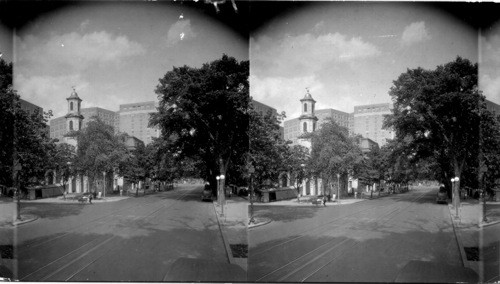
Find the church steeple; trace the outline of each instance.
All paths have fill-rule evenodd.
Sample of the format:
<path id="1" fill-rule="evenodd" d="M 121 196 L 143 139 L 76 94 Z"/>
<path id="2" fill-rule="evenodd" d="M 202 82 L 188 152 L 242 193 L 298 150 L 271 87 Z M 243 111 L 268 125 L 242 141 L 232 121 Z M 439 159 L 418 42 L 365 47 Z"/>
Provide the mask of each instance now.
<path id="1" fill-rule="evenodd" d="M 301 133 L 303 133 L 312 132 L 316 130 L 316 122 L 318 119 L 315 115 L 315 105 L 316 101 L 312 98 L 312 96 L 309 91 L 309 88 L 306 88 L 306 93 L 303 99 L 299 100 L 301 101 L 302 109 L 302 114 L 299 118 L 300 124 L 300 129 Z"/>
<path id="2" fill-rule="evenodd" d="M 71 136 L 75 133 L 73 132 L 81 130 L 83 117 L 80 112 L 81 106 L 81 100 L 76 92 L 75 87 L 72 87 L 73 91 L 67 99 L 68 103 L 68 112 L 66 116 L 66 124 L 67 136 Z"/>

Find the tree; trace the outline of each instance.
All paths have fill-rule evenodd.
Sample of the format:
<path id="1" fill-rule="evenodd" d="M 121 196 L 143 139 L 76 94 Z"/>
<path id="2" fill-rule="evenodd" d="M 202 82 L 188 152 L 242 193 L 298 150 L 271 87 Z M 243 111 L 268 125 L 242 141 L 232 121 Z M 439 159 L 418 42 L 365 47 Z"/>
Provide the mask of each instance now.
<path id="1" fill-rule="evenodd" d="M 0 121 L 3 121 L 0 125 L 0 184 L 7 186 L 14 187 L 14 193 L 17 198 L 17 203 L 16 218 L 20 218 L 20 192 L 26 192 L 28 186 L 41 184 L 44 181 L 45 173 L 49 165 L 49 149 L 53 146 L 53 142 L 49 140 L 46 122 L 51 115 L 50 111 L 46 113 L 40 113 L 36 111 L 32 113 L 27 112 L 21 109 L 20 102 L 20 98 L 16 91 L 12 88 L 12 64 L 8 64 L 2 59 L 0 59 Z"/>
<path id="2" fill-rule="evenodd" d="M 451 172 L 445 170 L 441 182 L 449 186 L 451 177 L 455 176 L 461 178 L 467 160 L 478 159 L 473 153 L 477 153 L 479 145 L 479 129 L 481 118 L 480 104 L 482 97 L 477 88 L 477 79 L 478 69 L 477 64 L 472 64 L 469 60 L 457 57 L 455 61 L 439 66 L 434 70 L 414 69 L 402 74 L 394 81 L 389 93 L 394 103 L 393 114 L 386 119 L 385 126 L 394 128 L 396 132 L 396 140 L 405 141 L 405 145 L 412 156 L 418 159 L 433 157 L 443 169 L 451 168 Z M 453 194 L 455 206 L 458 206 L 459 198 L 459 184 Z"/>
<path id="3" fill-rule="evenodd" d="M 55 145 L 52 149 L 52 151 L 50 163 L 52 170 L 56 171 L 57 175 L 61 176 L 62 187 L 62 191 L 65 198 L 66 188 L 66 184 L 70 177 L 74 174 L 73 169 L 74 160 L 76 153 L 74 146 L 66 143 L 60 143 Z"/>
<path id="4" fill-rule="evenodd" d="M 481 151 L 479 157 L 478 165 L 479 171 L 478 176 L 481 187 L 485 188 L 487 192 L 491 194 L 494 187 L 498 185 L 500 177 L 500 115 L 495 115 L 493 112 L 489 111 L 484 107 L 482 113 L 480 138 L 480 147 Z"/>
<path id="5" fill-rule="evenodd" d="M 289 156 L 287 142 L 281 138 L 279 123 L 285 115 L 277 116 L 270 111 L 266 114 L 262 114 L 256 111 L 251 108 L 250 113 L 250 122 L 249 133 L 250 145 L 249 154 L 251 163 L 255 170 L 254 174 L 253 185 L 259 188 L 263 187 L 278 180 L 279 175 L 286 170 L 285 156 Z"/>
<path id="6" fill-rule="evenodd" d="M 380 183 L 380 181 L 384 179 L 385 171 L 383 158 L 383 153 L 378 146 L 372 147 L 366 152 L 360 165 L 357 177 L 361 180 L 365 181 L 368 184 Z"/>
<path id="7" fill-rule="evenodd" d="M 160 79 L 156 91 L 160 101 L 158 112 L 152 115 L 150 125 L 156 126 L 160 128 L 165 139 L 171 141 L 167 144 L 170 148 L 168 151 L 181 157 L 189 157 L 203 161 L 197 166 L 204 171 L 203 176 L 210 183 L 215 194 L 216 175 L 225 175 L 235 158 L 246 154 L 248 150 L 248 108 L 249 98 L 248 87 L 249 65 L 248 61 L 237 62 L 234 58 L 223 55 L 221 59 L 205 64 L 200 68 L 194 68 L 187 66 L 175 67 Z"/>
<path id="8" fill-rule="evenodd" d="M 321 129 L 312 134 L 312 149 L 310 162 L 308 166 L 311 170 L 312 174 L 322 178 L 324 183 L 328 184 L 336 180 L 338 174 L 344 177 L 350 175 L 355 176 L 359 173 L 359 169 L 363 159 L 363 155 L 359 146 L 358 137 L 350 137 L 346 128 L 338 125 L 333 118 L 329 118 L 326 122 L 322 124 Z"/>
<path id="9" fill-rule="evenodd" d="M 94 187 L 93 191 L 95 192 L 97 188 L 97 182 L 104 172 L 110 174 L 120 168 L 120 164 L 125 162 L 127 155 L 127 150 L 124 144 L 114 132 L 112 127 L 103 123 L 98 117 L 92 117 L 85 128 L 79 131 L 78 138 L 77 157 L 75 161 L 75 170 L 88 176 L 90 180 L 94 182 Z"/>
<path id="10" fill-rule="evenodd" d="M 285 171 L 286 170 L 290 176 L 290 180 L 293 186 L 297 192 L 297 202 L 300 202 L 300 190 L 302 186 L 304 180 L 308 176 L 306 167 L 308 163 L 309 153 L 309 149 L 301 145 L 295 145 L 288 148 L 287 155 L 284 160 Z"/>

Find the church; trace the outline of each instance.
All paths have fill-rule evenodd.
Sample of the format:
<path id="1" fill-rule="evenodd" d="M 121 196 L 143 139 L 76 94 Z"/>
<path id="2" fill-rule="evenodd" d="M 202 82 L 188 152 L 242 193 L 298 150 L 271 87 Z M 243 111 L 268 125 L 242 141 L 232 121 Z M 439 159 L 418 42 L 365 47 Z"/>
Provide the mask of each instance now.
<path id="1" fill-rule="evenodd" d="M 74 146 L 76 151 L 78 146 L 77 135 L 78 131 L 82 130 L 83 121 L 84 117 L 81 113 L 81 104 L 82 100 L 78 95 L 74 87 L 71 95 L 66 99 L 68 112 L 65 116 L 66 122 L 66 133 L 63 137 L 61 143 L 66 143 Z M 81 174 L 77 174 L 73 176 L 70 176 L 67 182 L 66 193 L 82 193 L 91 191 L 90 186 L 91 181 L 88 176 Z M 113 191 L 117 178 L 113 177 L 113 173 L 103 173 L 102 178 L 97 180 L 97 185 L 96 192 L 108 192 Z M 53 175 L 56 175 L 55 171 Z M 58 180 L 55 177 L 54 180 Z"/>

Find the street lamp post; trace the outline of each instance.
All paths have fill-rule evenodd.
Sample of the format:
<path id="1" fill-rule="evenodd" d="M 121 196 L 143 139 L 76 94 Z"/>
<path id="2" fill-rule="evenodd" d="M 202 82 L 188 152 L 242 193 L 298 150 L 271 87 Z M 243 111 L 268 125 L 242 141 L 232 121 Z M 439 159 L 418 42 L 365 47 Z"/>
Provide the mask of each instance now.
<path id="1" fill-rule="evenodd" d="M 220 207 L 221 204 L 220 188 L 220 176 L 216 176 L 217 184 L 217 202 Z"/>
<path id="2" fill-rule="evenodd" d="M 459 178 L 457 177 L 455 177 L 451 179 L 452 185 L 452 192 L 453 202 L 455 209 L 456 213 L 456 217 L 458 218 L 458 214 L 459 200 L 459 191 L 458 184 Z"/>
<path id="3" fill-rule="evenodd" d="M 338 204 L 340 204 L 340 175 L 341 174 L 337 173 L 338 184 L 337 188 L 337 192 Z"/>
<path id="4" fill-rule="evenodd" d="M 103 198 L 105 198 L 106 192 L 106 173 L 107 172 L 103 171 L 103 178 L 104 176 L 103 183 Z"/>
<path id="5" fill-rule="evenodd" d="M 302 187 L 304 186 L 303 182 L 304 184 L 305 174 L 305 164 L 301 164 L 300 167 L 301 165 L 300 182 L 301 180 L 300 185 L 301 188 L 299 189 L 298 198 L 298 203 L 300 203 L 300 198 L 301 194 L 300 191 L 304 189 Z"/>
<path id="6" fill-rule="evenodd" d="M 253 178 L 253 174 L 255 171 L 255 169 L 251 164 L 248 168 L 248 169 L 250 180 L 249 184 L 250 188 L 250 216 L 249 225 L 255 223 L 254 214 L 254 205 L 253 207 L 254 199 L 253 201 L 254 197 Z"/>

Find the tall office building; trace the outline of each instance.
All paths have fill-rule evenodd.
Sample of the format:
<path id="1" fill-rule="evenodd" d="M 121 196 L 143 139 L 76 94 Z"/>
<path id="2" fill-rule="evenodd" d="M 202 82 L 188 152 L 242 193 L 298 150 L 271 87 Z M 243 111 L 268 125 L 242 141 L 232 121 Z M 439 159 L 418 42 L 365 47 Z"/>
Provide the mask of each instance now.
<path id="1" fill-rule="evenodd" d="M 43 108 L 29 102 L 20 98 L 19 100 L 21 109 L 25 111 L 30 114 L 32 114 L 36 112 L 38 112 L 38 114 L 43 115 Z"/>
<path id="2" fill-rule="evenodd" d="M 349 114 L 344 112 L 333 109 L 321 109 L 319 110 L 314 110 L 314 113 L 317 118 L 316 129 L 320 129 L 322 124 L 331 116 L 339 125 L 344 127 L 349 128 Z M 298 118 L 288 120 L 284 121 L 284 139 L 292 142 L 292 145 L 296 145 L 299 141 L 298 138 L 302 133 L 300 125 L 300 119 Z"/>
<path id="3" fill-rule="evenodd" d="M 267 105 L 252 99 L 250 103 L 251 103 L 255 111 L 260 113 L 262 115 L 266 115 L 270 110 L 274 116 L 278 116 L 276 115 L 278 114 L 276 109 Z"/>
<path id="4" fill-rule="evenodd" d="M 116 113 L 113 111 L 97 107 L 93 107 L 89 108 L 81 108 L 80 113 L 84 118 L 82 121 L 82 129 L 85 128 L 92 117 L 97 117 L 101 119 L 104 123 L 111 126 L 115 129 L 115 121 Z M 66 120 L 65 116 L 55 118 L 50 121 L 50 138 L 54 139 L 58 139 L 62 141 L 64 135 L 67 133 Z"/>
<path id="5" fill-rule="evenodd" d="M 141 102 L 128 104 L 124 104 L 120 105 L 119 116 L 119 131 L 124 132 L 141 140 L 146 144 L 152 143 L 152 137 L 160 137 L 160 132 L 158 128 L 151 128 L 148 126 L 150 117 L 151 114 L 157 112 L 157 103 L 153 101 L 147 102 Z"/>
<path id="6" fill-rule="evenodd" d="M 386 139 L 394 139 L 394 132 L 389 129 L 382 129 L 384 119 L 384 115 L 388 115 L 392 113 L 390 103 L 384 103 L 382 104 L 376 104 L 357 106 L 354 107 L 354 112 L 353 116 L 354 121 L 353 126 L 353 133 L 362 135 L 363 137 L 368 138 L 372 140 L 377 143 L 380 147 L 386 144 Z"/>
<path id="7" fill-rule="evenodd" d="M 500 115 L 500 105 L 499 105 L 488 100 L 485 100 L 486 106 L 486 108 L 490 111 L 494 112 L 496 115 Z"/>

